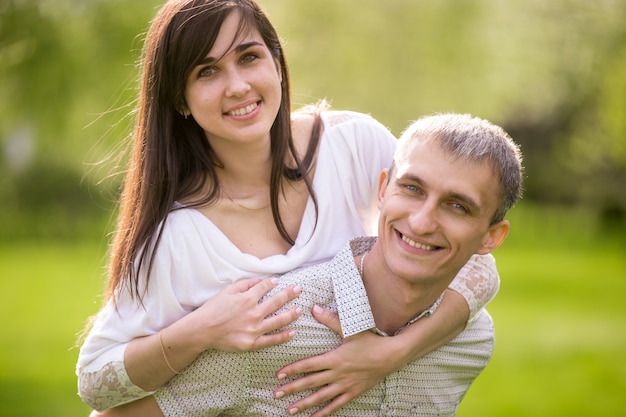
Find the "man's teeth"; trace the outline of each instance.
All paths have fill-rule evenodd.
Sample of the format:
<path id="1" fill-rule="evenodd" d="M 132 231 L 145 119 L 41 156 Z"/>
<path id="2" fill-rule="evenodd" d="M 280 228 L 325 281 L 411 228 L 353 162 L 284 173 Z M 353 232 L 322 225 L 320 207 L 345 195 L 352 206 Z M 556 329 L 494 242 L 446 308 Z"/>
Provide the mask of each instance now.
<path id="1" fill-rule="evenodd" d="M 257 106 L 257 103 L 253 103 L 243 108 L 238 109 L 230 112 L 227 114 L 234 116 L 242 116 L 248 114 L 254 110 Z"/>
<path id="2" fill-rule="evenodd" d="M 403 235 L 402 236 L 402 240 L 411 246 L 417 248 L 427 250 L 434 250 L 438 247 L 428 245 L 424 245 L 417 242 L 413 241 L 410 239 Z"/>

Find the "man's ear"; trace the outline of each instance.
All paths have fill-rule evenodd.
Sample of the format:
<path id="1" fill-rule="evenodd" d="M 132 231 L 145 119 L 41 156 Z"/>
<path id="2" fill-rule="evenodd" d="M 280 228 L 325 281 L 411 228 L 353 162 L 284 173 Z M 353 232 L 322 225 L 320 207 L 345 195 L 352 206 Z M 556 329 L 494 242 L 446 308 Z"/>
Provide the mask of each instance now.
<path id="1" fill-rule="evenodd" d="M 482 247 L 475 253 L 482 255 L 492 252 L 494 250 L 502 244 L 507 236 L 510 228 L 510 224 L 507 220 L 503 220 L 489 227 L 489 230 L 485 234 L 483 238 Z"/>
<path id="2" fill-rule="evenodd" d="M 388 184 L 389 176 L 388 178 L 389 173 L 389 169 L 383 169 L 380 174 L 379 178 L 378 189 L 378 194 L 377 203 L 379 210 L 382 208 L 382 203 L 384 199 L 384 197 Z"/>

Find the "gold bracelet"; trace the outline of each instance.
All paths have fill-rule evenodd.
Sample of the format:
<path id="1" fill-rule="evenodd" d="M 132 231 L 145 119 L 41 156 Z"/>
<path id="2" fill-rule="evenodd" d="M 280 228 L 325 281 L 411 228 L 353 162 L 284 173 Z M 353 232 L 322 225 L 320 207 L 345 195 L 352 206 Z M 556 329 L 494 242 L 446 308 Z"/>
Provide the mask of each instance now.
<path id="1" fill-rule="evenodd" d="M 163 358 L 164 358 L 165 362 L 170 370 L 175 374 L 180 374 L 180 372 L 176 371 L 171 365 L 167 357 L 162 337 L 162 331 L 159 331 L 159 336 L 160 346 Z"/>

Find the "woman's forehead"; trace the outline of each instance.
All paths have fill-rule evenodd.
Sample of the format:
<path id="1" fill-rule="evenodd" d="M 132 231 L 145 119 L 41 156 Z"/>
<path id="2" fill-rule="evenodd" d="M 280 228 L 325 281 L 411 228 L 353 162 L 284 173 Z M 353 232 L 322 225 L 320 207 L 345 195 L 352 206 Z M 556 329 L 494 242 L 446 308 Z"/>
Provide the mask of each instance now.
<path id="1" fill-rule="evenodd" d="M 259 42 L 265 45 L 262 37 L 253 22 L 249 21 L 242 16 L 241 12 L 234 9 L 226 18 L 223 22 L 214 43 L 206 56 L 218 60 L 235 50 L 239 45 L 253 41 Z"/>

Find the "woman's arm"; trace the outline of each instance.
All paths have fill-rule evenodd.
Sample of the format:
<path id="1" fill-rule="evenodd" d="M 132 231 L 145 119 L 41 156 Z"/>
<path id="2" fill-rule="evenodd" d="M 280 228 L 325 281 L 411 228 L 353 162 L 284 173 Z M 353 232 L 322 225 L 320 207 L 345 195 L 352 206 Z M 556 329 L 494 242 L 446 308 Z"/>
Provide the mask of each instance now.
<path id="1" fill-rule="evenodd" d="M 126 349 L 124 360 L 129 377 L 137 385 L 147 391 L 154 391 L 166 383 L 169 379 L 189 365 L 205 350 L 210 349 L 225 351 L 249 351 L 286 342 L 293 336 L 293 332 L 285 330 L 275 333 L 267 334 L 288 325 L 299 316 L 300 310 L 295 308 L 273 317 L 267 317 L 299 294 L 299 287 L 291 287 L 259 305 L 260 298 L 277 285 L 277 278 L 262 280 L 241 280 L 225 288 L 212 299 L 196 310 L 159 332 L 149 336 L 133 340 Z"/>
<path id="2" fill-rule="evenodd" d="M 292 414 L 331 401 L 312 415 L 316 417 L 327 416 L 374 386 L 390 374 L 398 370 L 408 363 L 415 361 L 451 340 L 463 330 L 475 309 L 483 306 L 492 299 L 499 285 L 499 280 L 493 256 L 487 256 L 473 257 L 459 273 L 451 286 L 462 291 L 447 289 L 441 304 L 435 314 L 421 319 L 409 326 L 396 336 L 390 337 L 380 337 L 371 332 L 363 332 L 345 339 L 340 347 L 324 354 L 299 361 L 285 367 L 278 371 L 278 378 L 282 379 L 304 373 L 308 374 L 278 388 L 274 393 L 278 398 L 308 389 L 320 388 L 314 393 L 305 398 L 290 405 L 288 412 Z M 312 312 L 320 322 L 340 333 L 339 319 L 333 314 L 326 311 Z M 471 300 L 465 299 L 463 295 L 472 294 Z"/>
<path id="3" fill-rule="evenodd" d="M 164 417 L 164 415 L 153 396 L 148 396 L 133 402 L 98 412 L 99 411 L 93 411 L 88 417 Z"/>
<path id="4" fill-rule="evenodd" d="M 130 402 L 149 395 L 188 365 L 205 349 L 214 349 L 236 351 L 256 349 L 285 342 L 294 335 L 288 329 L 274 334 L 266 334 L 289 324 L 299 316 L 300 311 L 294 308 L 270 318 L 265 318 L 299 294 L 299 287 L 290 287 L 258 305 L 259 299 L 277 284 L 275 279 L 248 279 L 239 281 L 226 287 L 196 310 L 158 332 L 122 343 L 116 342 L 110 335 L 125 325 L 124 318 L 114 320 L 115 309 L 108 308 L 108 317 L 100 317 L 82 349 L 78 369 L 79 393 L 84 402 L 96 410 L 102 410 Z M 83 351 L 91 351 L 92 360 L 82 359 Z M 123 357 L 118 358 L 119 353 L 109 354 L 110 351 L 122 352 Z M 92 345 L 99 345 L 96 350 Z"/>

